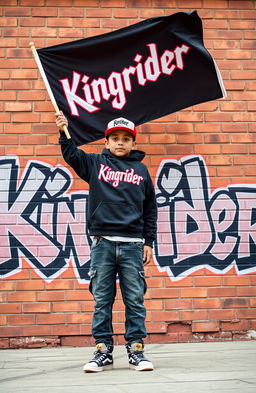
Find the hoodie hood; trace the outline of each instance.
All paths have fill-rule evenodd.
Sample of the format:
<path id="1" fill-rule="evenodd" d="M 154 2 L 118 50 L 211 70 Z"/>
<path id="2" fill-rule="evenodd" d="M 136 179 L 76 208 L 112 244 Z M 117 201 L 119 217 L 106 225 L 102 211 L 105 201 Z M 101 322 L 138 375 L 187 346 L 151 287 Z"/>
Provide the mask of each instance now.
<path id="1" fill-rule="evenodd" d="M 142 161 L 144 158 L 146 154 L 146 153 L 140 150 L 131 150 L 130 154 L 128 156 L 122 157 L 118 157 L 111 153 L 109 149 L 105 148 L 104 148 L 102 152 L 103 155 L 108 156 L 108 158 L 112 159 L 112 158 L 120 160 L 133 161 Z"/>

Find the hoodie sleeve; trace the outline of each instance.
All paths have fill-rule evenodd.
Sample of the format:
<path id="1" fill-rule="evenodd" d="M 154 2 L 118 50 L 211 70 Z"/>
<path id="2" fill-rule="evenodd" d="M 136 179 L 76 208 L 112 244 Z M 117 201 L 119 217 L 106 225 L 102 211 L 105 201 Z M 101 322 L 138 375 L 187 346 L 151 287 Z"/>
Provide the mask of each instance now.
<path id="1" fill-rule="evenodd" d="M 153 243 L 156 238 L 157 224 L 157 206 L 155 192 L 153 184 L 150 176 L 148 172 L 148 178 L 146 187 L 144 204 L 143 209 L 144 228 L 143 232 L 143 236 L 145 240 L 145 245 L 147 245 L 153 247 Z"/>
<path id="2" fill-rule="evenodd" d="M 65 162 L 69 164 L 71 168 L 73 168 L 77 175 L 87 182 L 89 182 L 93 163 L 93 157 L 96 155 L 86 153 L 82 150 L 77 148 L 72 140 L 66 138 L 63 132 L 60 132 L 60 136 L 59 141 L 61 148 L 62 154 Z"/>

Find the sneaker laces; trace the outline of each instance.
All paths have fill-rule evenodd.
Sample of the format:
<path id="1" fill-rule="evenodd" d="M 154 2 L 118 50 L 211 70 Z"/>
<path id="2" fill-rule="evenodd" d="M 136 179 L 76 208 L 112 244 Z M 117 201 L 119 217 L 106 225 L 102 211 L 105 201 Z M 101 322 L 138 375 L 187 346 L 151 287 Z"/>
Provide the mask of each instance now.
<path id="1" fill-rule="evenodd" d="M 143 351 L 135 351 L 131 353 L 132 354 L 130 355 L 134 357 L 136 361 L 140 362 L 142 360 L 146 360 L 146 357 L 145 359 Z"/>
<path id="2" fill-rule="evenodd" d="M 98 349 L 98 350 L 94 352 L 94 356 L 95 355 L 93 359 L 91 360 L 93 361 L 95 360 L 100 361 L 104 360 L 107 355 L 107 353 L 103 352 L 102 351 Z"/>

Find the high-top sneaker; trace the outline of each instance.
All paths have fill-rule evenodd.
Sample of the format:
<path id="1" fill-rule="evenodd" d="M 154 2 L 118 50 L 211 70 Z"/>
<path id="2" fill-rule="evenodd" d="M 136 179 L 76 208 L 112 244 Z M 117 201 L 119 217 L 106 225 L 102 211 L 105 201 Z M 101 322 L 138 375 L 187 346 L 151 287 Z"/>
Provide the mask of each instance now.
<path id="1" fill-rule="evenodd" d="M 103 343 L 101 343 L 96 345 L 97 350 L 94 353 L 94 358 L 84 365 L 83 370 L 85 372 L 98 372 L 106 370 L 109 370 L 113 368 L 112 348 L 108 347 Z"/>
<path id="2" fill-rule="evenodd" d="M 129 363 L 129 367 L 138 371 L 150 371 L 154 369 L 153 365 L 149 360 L 145 358 L 143 350 L 144 347 L 142 343 L 132 343 L 131 345 L 127 344 L 126 347 L 128 355 Z"/>

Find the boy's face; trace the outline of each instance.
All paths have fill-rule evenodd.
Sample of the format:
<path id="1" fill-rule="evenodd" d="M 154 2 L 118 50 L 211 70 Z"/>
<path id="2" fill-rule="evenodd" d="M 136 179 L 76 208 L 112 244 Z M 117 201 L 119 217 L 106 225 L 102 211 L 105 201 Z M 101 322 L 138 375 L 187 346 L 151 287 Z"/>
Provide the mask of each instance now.
<path id="1" fill-rule="evenodd" d="M 134 141 L 132 136 L 128 131 L 122 130 L 115 130 L 110 133 L 108 138 L 105 142 L 105 144 L 106 148 L 110 150 L 110 152 L 116 156 L 121 157 L 123 157 L 129 155 L 131 151 L 135 148 L 135 141 Z"/>

